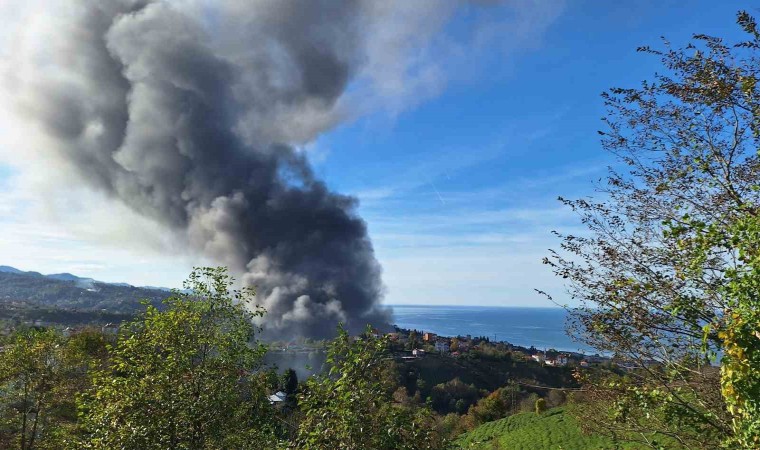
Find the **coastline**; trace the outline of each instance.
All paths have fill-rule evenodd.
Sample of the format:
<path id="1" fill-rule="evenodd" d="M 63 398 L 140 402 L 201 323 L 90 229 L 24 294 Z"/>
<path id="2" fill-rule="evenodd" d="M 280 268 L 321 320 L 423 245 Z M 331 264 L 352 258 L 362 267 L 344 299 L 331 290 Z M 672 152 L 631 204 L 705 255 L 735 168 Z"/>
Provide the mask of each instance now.
<path id="1" fill-rule="evenodd" d="M 553 349 L 582 354 L 594 354 L 598 351 L 586 345 L 566 332 L 568 313 L 564 308 L 556 307 L 445 305 L 393 305 L 393 324 L 399 328 L 430 332 L 443 336 L 482 336 L 496 342 L 503 342 L 522 347 L 544 350 Z"/>

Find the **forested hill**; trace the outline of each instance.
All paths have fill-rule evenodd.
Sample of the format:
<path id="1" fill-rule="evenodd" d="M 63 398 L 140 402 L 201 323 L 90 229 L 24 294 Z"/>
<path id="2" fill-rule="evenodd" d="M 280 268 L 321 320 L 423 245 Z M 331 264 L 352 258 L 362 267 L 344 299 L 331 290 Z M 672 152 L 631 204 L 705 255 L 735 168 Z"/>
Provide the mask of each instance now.
<path id="1" fill-rule="evenodd" d="M 114 284 L 101 282 L 68 274 L 43 275 L 36 272 L 24 272 L 4 266 L 0 272 L 0 303 L 22 303 L 34 306 L 53 308 L 85 310 L 107 310 L 113 313 L 123 313 L 130 314 L 142 309 L 141 300 L 147 300 L 156 305 L 169 295 L 168 290 L 136 287 L 125 284 Z"/>

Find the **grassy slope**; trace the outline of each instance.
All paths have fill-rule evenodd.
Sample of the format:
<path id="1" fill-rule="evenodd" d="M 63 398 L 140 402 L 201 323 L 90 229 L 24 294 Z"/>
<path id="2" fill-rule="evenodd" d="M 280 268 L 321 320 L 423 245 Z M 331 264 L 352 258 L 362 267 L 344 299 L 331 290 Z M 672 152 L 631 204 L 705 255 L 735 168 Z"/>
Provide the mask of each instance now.
<path id="1" fill-rule="evenodd" d="M 575 419 L 562 408 L 555 408 L 540 415 L 533 413 L 522 413 L 503 419 L 483 424 L 474 430 L 463 435 L 455 442 L 455 448 L 468 449 L 550 450 L 576 450 L 609 449 L 614 447 L 608 439 L 600 436 L 588 436 L 582 434 Z"/>

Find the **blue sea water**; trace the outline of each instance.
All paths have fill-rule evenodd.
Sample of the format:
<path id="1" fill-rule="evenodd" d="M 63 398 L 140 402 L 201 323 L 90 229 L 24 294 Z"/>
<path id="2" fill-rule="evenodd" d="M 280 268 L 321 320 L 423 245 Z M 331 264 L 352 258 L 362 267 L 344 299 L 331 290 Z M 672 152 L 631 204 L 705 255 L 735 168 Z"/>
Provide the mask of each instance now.
<path id="1" fill-rule="evenodd" d="M 444 336 L 470 335 L 474 336 L 487 336 L 492 340 L 503 341 L 516 345 L 527 347 L 533 346 L 539 349 L 552 349 L 593 354 L 597 352 L 574 339 L 566 333 L 565 327 L 568 314 L 563 308 L 498 307 L 462 306 L 431 306 L 392 305 L 395 324 L 401 328 L 432 332 Z"/>

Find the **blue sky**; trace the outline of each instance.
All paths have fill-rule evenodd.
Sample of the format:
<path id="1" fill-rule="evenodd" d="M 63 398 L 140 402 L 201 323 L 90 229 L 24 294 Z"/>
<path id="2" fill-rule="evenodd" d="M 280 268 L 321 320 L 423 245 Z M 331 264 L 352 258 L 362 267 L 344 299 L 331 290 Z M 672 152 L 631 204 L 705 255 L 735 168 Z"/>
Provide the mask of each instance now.
<path id="1" fill-rule="evenodd" d="M 675 45 L 683 44 L 695 32 L 729 37 L 736 36 L 735 11 L 752 6 L 745 2 L 717 1 L 638 1 L 616 2 L 568 1 L 539 35 L 506 28 L 489 30 L 496 35 L 471 58 L 445 60 L 442 66 L 447 82 L 419 102 L 397 108 L 376 108 L 325 134 L 306 147 L 318 173 L 335 190 L 358 197 L 384 271 L 388 303 L 550 306 L 533 288 L 545 289 L 564 302 L 561 285 L 540 262 L 547 249 L 556 245 L 550 230 L 580 231 L 577 220 L 555 199 L 593 194 L 591 182 L 602 177 L 612 160 L 600 148 L 597 134 L 604 111 L 599 93 L 612 86 L 634 86 L 660 68 L 655 57 L 635 52 L 639 45 L 661 46 L 659 36 L 665 36 Z M 91 211 L 70 210 L 68 217 L 47 213 L 30 213 L 36 199 L 20 185 L 23 172 L 13 168 L 12 157 L 0 169 L 0 263 L 43 272 L 68 271 L 104 280 L 156 285 L 176 286 L 192 265 L 206 263 L 179 251 L 146 253 L 142 247 L 122 241 L 117 245 L 87 227 Z M 489 11 L 464 9 L 444 29 L 450 39 L 456 39 L 479 14 L 502 14 L 501 8 Z M 159 233 L 147 222 L 134 219 L 129 224 Z M 125 224 L 111 213 L 115 229 Z M 106 200 L 93 198 L 90 207 Z"/>

